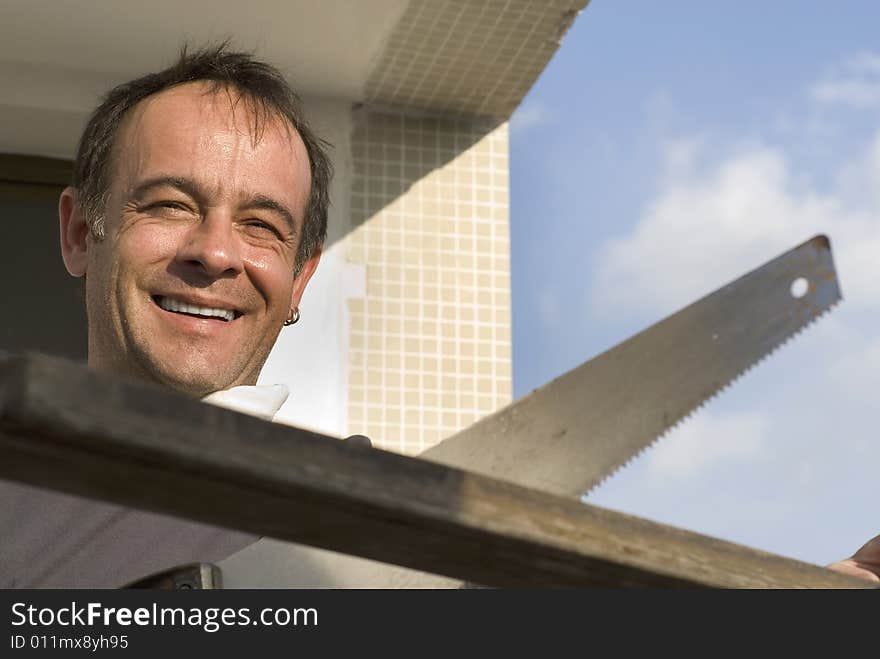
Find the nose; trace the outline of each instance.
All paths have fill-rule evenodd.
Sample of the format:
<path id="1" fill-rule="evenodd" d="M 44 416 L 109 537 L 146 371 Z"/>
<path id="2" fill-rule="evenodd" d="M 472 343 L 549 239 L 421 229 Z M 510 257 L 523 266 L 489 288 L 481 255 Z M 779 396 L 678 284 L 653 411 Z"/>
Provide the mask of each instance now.
<path id="1" fill-rule="evenodd" d="M 189 229 L 182 240 L 177 254 L 178 260 L 194 266 L 211 277 L 234 276 L 243 270 L 242 259 L 231 218 L 220 211 L 207 213 L 200 222 Z"/>

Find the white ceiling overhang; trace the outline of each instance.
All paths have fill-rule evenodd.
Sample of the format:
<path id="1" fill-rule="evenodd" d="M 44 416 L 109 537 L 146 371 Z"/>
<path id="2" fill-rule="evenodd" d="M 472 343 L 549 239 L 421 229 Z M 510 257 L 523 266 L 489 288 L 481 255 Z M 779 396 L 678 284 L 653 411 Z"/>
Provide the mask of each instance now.
<path id="1" fill-rule="evenodd" d="M 116 0 L 6 0 L 0 4 L 0 152 L 71 158 L 87 115 L 111 86 L 171 64 L 184 42 L 198 46 L 230 39 L 234 46 L 251 52 L 282 69 L 303 98 L 323 97 L 438 114 L 507 119 L 543 70 L 586 0 L 251 0 L 248 4 L 226 0 L 153 0 L 147 3 Z"/>
<path id="2" fill-rule="evenodd" d="M 360 99 L 373 59 L 377 57 L 388 35 L 407 6 L 407 0 L 254 0 L 244 3 L 227 0 L 152 0 L 147 3 L 113 0 L 7 0 L 0 4 L 0 151 L 70 157 L 84 120 L 105 92 L 115 84 L 170 65 L 184 42 L 198 45 L 232 39 L 233 44 L 279 66 L 302 96 Z"/>

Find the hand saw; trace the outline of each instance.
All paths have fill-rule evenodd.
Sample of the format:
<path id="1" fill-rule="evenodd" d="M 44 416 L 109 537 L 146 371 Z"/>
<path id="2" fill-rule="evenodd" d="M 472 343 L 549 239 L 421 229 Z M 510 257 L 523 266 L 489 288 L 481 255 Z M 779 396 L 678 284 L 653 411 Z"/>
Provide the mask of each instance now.
<path id="1" fill-rule="evenodd" d="M 422 453 L 421 457 L 566 496 L 579 496 L 604 479 L 841 299 L 828 239 L 819 235 L 674 314 L 516 402 Z M 310 584 L 341 586 L 444 588 L 462 586 L 455 580 L 264 538 L 220 563 L 226 581 L 233 587 L 280 587 Z"/>
<path id="2" fill-rule="evenodd" d="M 422 453 L 420 457 L 561 495 L 580 496 L 603 480 L 841 299 L 828 238 L 820 234 L 683 309 Z"/>
<path id="3" fill-rule="evenodd" d="M 575 497 L 610 473 L 751 366 L 840 299 L 828 240 L 819 236 L 696 303 L 423 454 L 427 458 Z M 448 587 L 457 581 L 304 546 L 265 540 L 243 540 L 247 547 L 219 562 L 225 582 L 232 587 L 357 586 L 384 587 Z M 205 561 L 205 551 L 167 542 L 181 556 L 192 554 Z M 802 279 L 807 291 L 801 298 L 792 296 L 792 284 Z M 246 534 L 222 532 L 217 536 L 231 543 Z M 163 558 L 163 567 L 190 561 Z M 127 562 L 131 552 L 117 552 Z M 211 551 L 220 552 L 217 537 Z M 196 524 L 171 519 L 175 524 Z M 171 534 L 153 533 L 153 538 Z"/>

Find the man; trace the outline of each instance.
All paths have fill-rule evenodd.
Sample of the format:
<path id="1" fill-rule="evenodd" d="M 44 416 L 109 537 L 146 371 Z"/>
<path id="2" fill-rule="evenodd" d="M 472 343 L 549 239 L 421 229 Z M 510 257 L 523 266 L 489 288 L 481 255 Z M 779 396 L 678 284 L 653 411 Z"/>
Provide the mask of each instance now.
<path id="1" fill-rule="evenodd" d="M 73 185 L 63 191 L 59 204 L 62 257 L 70 275 L 85 277 L 89 365 L 97 370 L 161 384 L 184 394 L 271 419 L 287 396 L 286 388 L 253 386 L 283 326 L 297 322 L 301 296 L 319 261 L 326 232 L 330 164 L 321 144 L 303 120 L 297 97 L 276 69 L 222 46 L 183 55 L 173 67 L 114 88 L 90 118 L 77 150 Z M 248 546 L 251 552 L 235 559 L 246 564 L 245 573 L 261 561 L 259 551 L 283 552 L 293 565 L 285 578 L 302 586 L 389 585 L 419 575 L 422 584 L 438 585 L 455 582 L 299 545 L 278 546 L 251 536 L 125 509 L 101 510 L 96 515 L 114 526 L 107 543 L 114 567 L 108 576 L 90 551 L 79 551 L 67 565 L 81 579 L 75 585 L 116 585 L 142 575 L 135 570 L 188 560 L 217 561 Z M 142 555 L 148 563 L 129 566 L 124 559 L 134 545 L 156 536 L 151 548 L 160 555 Z M 58 579 L 24 580 L 23 585 L 67 585 Z M 51 504 L 57 519 L 74 503 Z M 89 503 L 84 514 L 94 517 L 98 506 Z M 243 585 L 233 572 L 227 581 Z M 35 571 L 21 560 L 22 570 Z"/>
<path id="2" fill-rule="evenodd" d="M 221 48 L 183 56 L 174 67 L 115 88 L 93 115 L 78 146 L 73 186 L 63 191 L 59 204 L 62 256 L 70 274 L 86 277 L 86 302 L 89 330 L 88 363 L 96 370 L 153 381 L 197 398 L 240 385 L 254 385 L 282 326 L 298 319 L 300 298 L 319 261 L 326 230 L 330 165 L 319 141 L 304 123 L 297 98 L 277 70 Z"/>
<path id="3" fill-rule="evenodd" d="M 76 153 L 73 185 L 62 192 L 59 205 L 62 258 L 71 275 L 85 277 L 89 365 L 97 370 L 161 384 L 187 394 L 270 419 L 288 396 L 284 386 L 256 387 L 257 378 L 282 327 L 298 320 L 300 298 L 317 265 L 326 231 L 330 166 L 323 144 L 304 123 L 299 100 L 277 69 L 221 46 L 182 55 L 173 67 L 115 87 L 91 116 Z M 4 542 L 0 587 L 117 587 L 156 571 L 187 562 L 219 560 L 255 542 L 258 537 L 0 481 L 3 527 L 12 531 Z M 35 539 L 56 537 L 63 528 L 64 547 L 43 544 L 35 551 Z"/>
<path id="4" fill-rule="evenodd" d="M 98 370 L 166 385 L 188 395 L 221 402 L 271 418 L 286 394 L 252 387 L 282 327 L 297 320 L 301 296 L 318 263 L 325 234 L 330 166 L 319 142 L 304 123 L 295 96 L 275 69 L 222 47 L 185 55 L 172 68 L 116 87 L 94 113 L 81 140 L 76 159 L 74 185 L 63 192 L 59 205 L 63 260 L 71 275 L 86 277 L 86 302 L 89 325 L 88 364 Z M 451 585 L 446 581 L 317 550 L 257 543 L 241 554 L 259 562 L 260 550 L 296 552 L 295 569 L 302 569 L 300 585 Z M 877 579 L 877 540 L 849 559 L 834 568 Z M 219 558 L 257 539 L 243 535 L 210 546 Z"/>

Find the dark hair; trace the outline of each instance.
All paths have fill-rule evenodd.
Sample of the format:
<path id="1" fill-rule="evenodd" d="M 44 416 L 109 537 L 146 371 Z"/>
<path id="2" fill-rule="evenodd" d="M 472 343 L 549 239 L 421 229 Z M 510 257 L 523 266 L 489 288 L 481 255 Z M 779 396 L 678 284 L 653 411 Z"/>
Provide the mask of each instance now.
<path id="1" fill-rule="evenodd" d="M 254 115 L 254 139 L 258 141 L 266 124 L 274 115 L 283 118 L 297 131 L 305 145 L 310 162 L 311 186 L 296 261 L 296 273 L 322 244 L 326 235 L 329 187 L 333 169 L 324 148 L 331 146 L 313 133 L 304 120 L 300 99 L 277 68 L 255 59 L 248 53 L 232 51 L 226 42 L 219 45 L 203 48 L 191 53 L 185 45 L 176 63 L 163 71 L 146 75 L 113 88 L 91 115 L 78 146 L 74 166 L 73 185 L 78 191 L 79 201 L 93 236 L 100 241 L 104 236 L 104 215 L 109 189 L 113 146 L 120 123 L 129 110 L 144 99 L 174 86 L 190 82 L 203 81 L 211 83 L 210 92 L 235 90 L 239 96 L 233 103 L 241 99 L 251 104 Z"/>

